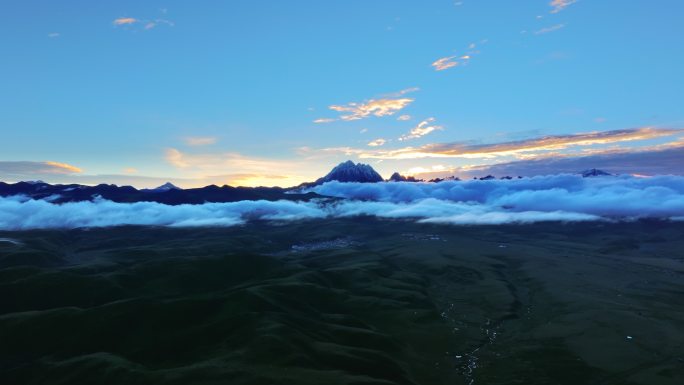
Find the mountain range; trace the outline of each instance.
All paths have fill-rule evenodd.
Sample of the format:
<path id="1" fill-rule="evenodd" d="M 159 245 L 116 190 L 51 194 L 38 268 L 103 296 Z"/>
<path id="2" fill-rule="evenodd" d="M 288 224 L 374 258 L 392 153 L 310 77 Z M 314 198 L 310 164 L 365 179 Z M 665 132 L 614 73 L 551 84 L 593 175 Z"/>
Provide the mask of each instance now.
<path id="1" fill-rule="evenodd" d="M 0 183 L 0 196 L 22 195 L 35 199 L 41 199 L 56 203 L 91 201 L 97 197 L 121 203 L 148 201 L 172 205 L 185 204 L 199 204 L 207 202 L 231 202 L 247 200 L 286 200 L 307 201 L 321 196 L 314 193 L 294 193 L 284 188 L 276 187 L 244 187 L 220 186 L 212 185 L 200 188 L 183 189 L 167 184 L 154 189 L 137 189 L 131 186 L 120 186 L 105 184 L 90 186 L 73 184 L 67 185 L 53 185 L 42 182 L 19 182 L 14 184 Z"/>
<path id="2" fill-rule="evenodd" d="M 226 185 L 220 186 L 212 185 L 200 188 L 181 189 L 169 182 L 153 189 L 137 189 L 131 186 L 119 186 L 111 184 L 102 184 L 90 186 L 76 184 L 54 185 L 39 181 L 30 181 L 11 184 L 0 182 L 0 196 L 12 196 L 21 195 L 34 199 L 40 199 L 56 203 L 91 201 L 98 197 L 115 202 L 126 203 L 149 201 L 171 205 L 188 204 L 199 204 L 209 202 L 233 202 L 247 200 L 283 200 L 304 201 L 324 197 L 313 192 L 306 192 L 306 189 L 331 181 L 366 183 L 375 183 L 385 181 L 370 165 L 346 161 L 333 168 L 329 173 L 313 182 L 304 183 L 294 188 L 268 187 L 234 187 Z M 387 180 L 391 182 L 419 182 L 420 180 L 395 173 Z M 594 177 L 612 175 L 601 170 L 592 169 L 581 172 L 582 177 Z M 479 180 L 497 179 L 489 175 Z M 445 179 L 435 179 L 430 182 L 439 182 Z M 458 180 L 458 178 L 449 178 L 446 180 Z M 511 179 L 511 177 L 504 177 L 500 179 Z"/>

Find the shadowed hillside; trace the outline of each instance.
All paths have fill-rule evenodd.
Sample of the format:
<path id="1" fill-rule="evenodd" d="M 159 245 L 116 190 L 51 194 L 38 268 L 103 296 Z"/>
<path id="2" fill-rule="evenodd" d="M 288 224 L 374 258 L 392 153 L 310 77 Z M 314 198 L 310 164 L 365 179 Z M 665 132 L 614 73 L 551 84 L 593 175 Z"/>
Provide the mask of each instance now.
<path id="1" fill-rule="evenodd" d="M 360 218 L 345 220 L 313 221 L 283 225 L 256 222 L 236 228 L 173 229 L 140 227 L 61 231 L 2 232 L 0 238 L 0 372 L 6 383 L 43 384 L 101 383 L 106 384 L 508 384 L 513 377 L 526 384 L 676 384 L 684 377 L 682 291 L 684 224 L 661 222 L 601 224 L 453 227 Z"/>

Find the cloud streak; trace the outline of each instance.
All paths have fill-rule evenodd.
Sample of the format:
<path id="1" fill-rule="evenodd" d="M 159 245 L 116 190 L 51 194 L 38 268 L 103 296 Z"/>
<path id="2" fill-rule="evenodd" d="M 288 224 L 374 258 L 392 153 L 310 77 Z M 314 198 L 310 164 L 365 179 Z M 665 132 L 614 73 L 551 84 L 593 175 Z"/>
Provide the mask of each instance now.
<path id="1" fill-rule="evenodd" d="M 546 34 L 552 32 L 557 31 L 565 27 L 565 24 L 557 24 L 555 25 L 543 28 L 534 32 L 535 36 L 536 35 Z"/>
<path id="2" fill-rule="evenodd" d="M 336 119 L 330 118 L 320 118 L 315 120 L 312 122 L 319 124 L 330 123 L 336 121 Z"/>
<path id="3" fill-rule="evenodd" d="M 360 154 L 360 158 L 389 159 L 447 158 L 492 158 L 506 156 L 512 156 L 523 157 L 528 153 L 567 149 L 571 147 L 582 146 L 598 145 L 645 140 L 671 136 L 684 132 L 682 129 L 671 129 L 644 127 L 645 128 L 630 129 L 563 135 L 548 136 L 526 140 L 489 144 L 475 144 L 455 143 L 431 144 L 419 147 L 408 147 L 395 150 L 368 152 Z"/>
<path id="4" fill-rule="evenodd" d="M 115 26 L 128 26 L 141 25 L 144 30 L 149 30 L 154 28 L 159 25 L 166 25 L 172 27 L 175 25 L 172 21 L 165 19 L 157 18 L 159 19 L 139 19 L 131 17 L 121 17 L 113 20 L 112 24 Z"/>
<path id="5" fill-rule="evenodd" d="M 641 175 L 684 174 L 684 143 L 678 147 L 649 148 L 634 150 L 611 150 L 591 152 L 585 156 L 560 156 L 538 159 L 525 160 L 488 165 L 470 167 L 466 170 L 452 170 L 452 174 L 456 174 L 462 177 L 482 176 L 490 174 L 496 176 L 525 176 L 546 175 L 560 173 L 575 173 L 579 171 L 594 168 L 598 168 L 614 174 L 637 174 Z"/>
<path id="6" fill-rule="evenodd" d="M 50 161 L 41 162 L 27 161 L 0 161 L 0 180 L 28 180 L 47 175 L 66 175 L 80 173 L 83 171 L 81 168 L 65 163 Z"/>
<path id="7" fill-rule="evenodd" d="M 129 17 L 122 17 L 115 19 L 112 24 L 119 26 L 124 25 L 130 25 L 139 22 L 139 20 L 135 18 Z"/>
<path id="8" fill-rule="evenodd" d="M 549 12 L 554 14 L 563 11 L 564 9 L 577 2 L 577 0 L 552 0 L 549 4 L 552 8 L 553 9 Z"/>

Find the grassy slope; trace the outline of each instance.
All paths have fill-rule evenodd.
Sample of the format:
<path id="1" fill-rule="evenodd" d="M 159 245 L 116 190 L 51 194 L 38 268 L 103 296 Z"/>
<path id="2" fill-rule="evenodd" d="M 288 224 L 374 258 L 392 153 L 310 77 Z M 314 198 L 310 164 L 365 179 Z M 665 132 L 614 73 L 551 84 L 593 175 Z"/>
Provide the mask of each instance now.
<path id="1" fill-rule="evenodd" d="M 215 229 L 126 228 L 0 233 L 0 237 L 22 241 L 22 246 L 0 241 L 0 376 L 11 383 L 194 384 L 448 384 L 468 383 L 497 384 L 680 384 L 684 376 L 684 251 L 684 224 L 650 223 L 450 227 L 363 218 L 281 224 L 254 223 L 243 227 Z M 341 239 L 331 250 L 322 241 Z"/>

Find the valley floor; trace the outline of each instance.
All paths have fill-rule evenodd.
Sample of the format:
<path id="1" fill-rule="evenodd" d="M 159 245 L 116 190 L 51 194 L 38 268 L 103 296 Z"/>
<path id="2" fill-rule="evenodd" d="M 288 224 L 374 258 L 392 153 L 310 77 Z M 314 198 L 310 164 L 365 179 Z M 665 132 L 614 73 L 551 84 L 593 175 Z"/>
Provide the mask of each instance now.
<path id="1" fill-rule="evenodd" d="M 53 231 L 0 232 L 0 376 L 3 384 L 359 384 L 684 384 L 684 222 L 585 223 L 490 226 L 448 226 L 365 218 L 276 223 L 256 222 L 232 228 L 192 228 L 126 227 Z"/>

